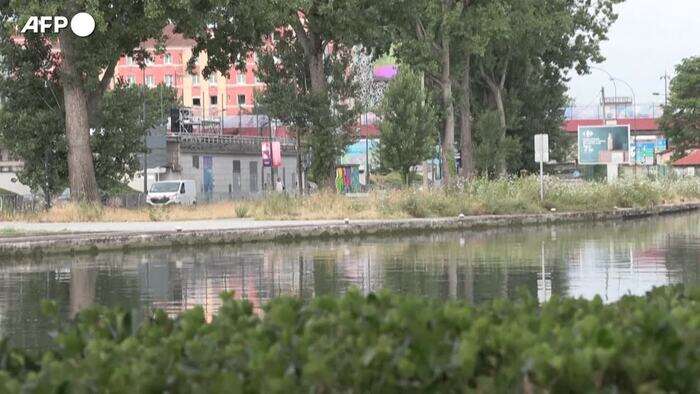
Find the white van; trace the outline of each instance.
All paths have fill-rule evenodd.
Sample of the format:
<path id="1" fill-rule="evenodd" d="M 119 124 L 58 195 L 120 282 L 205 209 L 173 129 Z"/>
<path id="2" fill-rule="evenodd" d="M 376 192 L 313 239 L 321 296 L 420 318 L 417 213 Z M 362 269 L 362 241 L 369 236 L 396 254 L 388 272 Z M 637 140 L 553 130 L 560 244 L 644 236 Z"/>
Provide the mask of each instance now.
<path id="1" fill-rule="evenodd" d="M 196 204 L 196 197 L 197 191 L 194 180 L 171 180 L 169 181 L 160 181 L 152 184 L 146 198 L 146 202 L 151 205 L 169 205 L 173 204 L 188 205 Z"/>

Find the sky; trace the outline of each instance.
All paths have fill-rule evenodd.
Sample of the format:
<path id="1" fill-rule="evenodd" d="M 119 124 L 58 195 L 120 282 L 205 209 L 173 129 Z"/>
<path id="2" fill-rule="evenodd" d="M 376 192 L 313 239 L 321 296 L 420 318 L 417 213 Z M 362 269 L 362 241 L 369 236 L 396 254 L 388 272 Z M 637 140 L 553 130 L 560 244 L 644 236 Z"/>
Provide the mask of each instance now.
<path id="1" fill-rule="evenodd" d="M 700 0 L 629 0 L 617 6 L 618 20 L 609 30 L 608 41 L 601 43 L 601 50 L 606 61 L 596 66 L 605 70 L 617 79 L 627 82 L 634 90 L 638 103 L 663 103 L 664 83 L 660 78 L 666 71 L 672 77 L 675 65 L 685 58 L 692 56 L 700 56 Z M 573 72 L 569 86 L 569 94 L 575 101 L 575 105 L 582 106 L 594 105 L 600 102 L 600 90 L 603 85 L 607 96 L 614 96 L 614 88 L 605 72 L 593 69 L 590 75 L 579 76 Z M 621 82 L 616 82 L 618 96 L 632 97 L 631 89 Z M 653 92 L 658 92 L 661 96 L 652 96 Z"/>

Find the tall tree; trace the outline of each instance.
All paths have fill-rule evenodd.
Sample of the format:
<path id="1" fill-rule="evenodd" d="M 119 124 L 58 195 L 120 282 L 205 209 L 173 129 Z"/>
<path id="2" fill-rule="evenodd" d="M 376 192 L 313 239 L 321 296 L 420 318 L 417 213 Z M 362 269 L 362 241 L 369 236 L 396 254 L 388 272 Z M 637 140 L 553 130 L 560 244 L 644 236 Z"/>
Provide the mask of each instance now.
<path id="1" fill-rule="evenodd" d="M 599 47 L 600 41 L 605 40 L 608 29 L 617 17 L 612 7 L 624 0 L 608 0 L 577 2 L 566 0 L 495 0 L 490 4 L 496 11 L 491 22 L 493 26 L 486 49 L 476 62 L 480 77 L 487 89 L 490 106 L 499 113 L 500 131 L 504 136 L 509 126 L 508 114 L 506 113 L 509 76 L 513 76 L 513 70 L 521 70 L 529 64 L 540 64 L 546 69 L 545 73 L 557 73 L 561 80 L 571 68 L 582 74 L 588 71 L 590 62 L 598 62 L 603 60 Z M 506 164 L 503 160 L 500 165 L 501 175 L 506 171 Z"/>
<path id="2" fill-rule="evenodd" d="M 455 137 L 455 106 L 453 92 L 454 79 L 452 65 L 452 30 L 461 16 L 462 8 L 466 1 L 446 0 L 417 0 L 408 2 L 396 1 L 392 11 L 394 19 L 394 35 L 396 42 L 395 51 L 401 61 L 412 66 L 426 77 L 426 86 L 438 88 L 442 121 L 442 130 L 440 134 L 442 169 L 444 182 L 449 182 L 455 169 L 454 141 Z"/>
<path id="3" fill-rule="evenodd" d="M 491 21 L 497 17 L 492 14 L 496 11 L 490 4 L 490 0 L 462 0 L 460 15 L 455 21 L 451 30 L 454 44 L 452 48 L 451 61 L 455 71 L 453 79 L 457 91 L 455 95 L 460 141 L 460 155 L 461 159 L 460 176 L 465 179 L 470 179 L 476 175 L 476 166 L 474 154 L 473 121 L 473 77 L 472 60 L 475 56 L 482 55 L 485 50 L 491 31 L 495 27 Z"/>
<path id="4" fill-rule="evenodd" d="M 65 140 L 65 119 L 63 113 L 63 99 L 58 77 L 53 71 L 53 61 L 44 61 L 56 55 L 51 53 L 51 49 L 40 36 L 27 36 L 23 47 L 13 44 L 10 40 L 0 45 L 0 97 L 3 97 L 3 104 L 0 108 L 0 142 L 15 156 L 24 160 L 24 165 L 18 176 L 19 180 L 35 191 L 42 191 L 48 204 L 50 197 L 65 188 L 67 177 L 66 159 L 67 155 L 67 146 Z"/>
<path id="5" fill-rule="evenodd" d="M 58 34 L 46 33 L 43 38 L 60 52 L 60 57 L 44 59 L 53 62 L 63 93 L 63 103 L 68 154 L 67 160 L 72 200 L 100 201 L 95 173 L 95 167 L 90 138 L 90 130 L 99 128 L 101 123 L 100 112 L 103 97 L 111 82 L 117 62 L 123 55 L 133 55 L 141 61 L 150 56 L 138 48 L 140 42 L 152 38 L 160 39 L 162 30 L 168 21 L 163 2 L 159 0 L 133 1 L 97 0 L 50 0 L 46 1 L 32 0 L 28 1 L 12 0 L 4 11 L 10 17 L 3 26 L 3 40 L 10 40 L 31 15 L 60 15 L 70 19 L 78 12 L 85 11 L 94 18 L 96 25 L 95 31 L 89 37 L 78 37 L 68 29 L 64 29 Z"/>
<path id="6" fill-rule="evenodd" d="M 669 102 L 664 109 L 664 114 L 660 122 L 661 127 L 666 133 L 671 143 L 676 150 L 676 156 L 681 157 L 690 149 L 700 148 L 700 57 L 695 56 L 685 59 L 676 66 L 676 75 L 671 82 Z"/>
<path id="7" fill-rule="evenodd" d="M 64 96 L 59 74 L 55 72 L 55 62 L 48 59 L 59 54 L 52 52 L 51 45 L 39 35 L 27 35 L 22 45 L 8 43 L 0 47 L 0 96 L 4 97 L 4 104 L 0 111 L 0 142 L 24 162 L 24 167 L 18 175 L 21 182 L 28 185 L 33 191 L 43 191 L 47 204 L 51 196 L 61 191 L 69 184 L 68 169 L 68 145 L 65 124 Z M 114 88 L 106 92 L 98 113 L 92 114 L 101 121 L 92 131 L 90 146 L 95 161 L 96 181 L 101 190 L 108 191 L 118 188 L 139 169 L 138 156 L 143 150 L 143 136 L 147 129 L 163 123 L 171 104 L 176 102 L 176 93 L 173 89 L 162 86 L 142 92 L 142 88 L 118 82 Z M 145 121 L 140 104 L 144 98 L 148 109 Z"/>
<path id="8" fill-rule="evenodd" d="M 261 96 L 268 108 L 282 109 L 276 116 L 289 120 L 288 124 L 303 135 L 311 146 L 313 155 L 312 171 L 317 180 L 330 185 L 336 159 L 349 140 L 350 127 L 357 117 L 349 111 L 360 111 L 359 107 L 352 105 L 357 93 L 351 76 L 343 73 L 351 73 L 352 47 L 359 45 L 369 49 L 388 47 L 389 36 L 382 30 L 383 4 L 368 0 L 263 0 L 255 2 L 230 0 L 208 8 L 201 9 L 202 17 L 185 17 L 178 20 L 179 29 L 196 39 L 195 56 L 203 51 L 207 51 L 208 64 L 203 71 L 205 75 L 214 70 L 227 73 L 232 64 L 242 69 L 251 51 L 259 51 L 259 76 L 269 86 Z M 201 28 L 201 20 L 212 28 L 206 31 Z M 287 83 L 286 87 L 272 86 L 280 81 Z"/>
<path id="9" fill-rule="evenodd" d="M 379 126 L 381 131 L 380 144 L 379 149 L 383 167 L 399 171 L 402 175 L 405 184 L 410 184 L 410 171 L 412 167 L 432 157 L 437 136 L 436 115 L 433 106 L 428 100 L 422 88 L 420 77 L 408 68 L 402 68 L 398 76 L 389 84 L 379 108 L 379 114 L 382 120 Z"/>
<path id="10" fill-rule="evenodd" d="M 46 78 L 41 69 L 32 67 L 31 63 L 23 63 L 25 67 L 10 72 L 8 78 L 0 78 L 0 95 L 5 97 L 3 106 L 0 110 L 0 142 L 14 155 L 23 160 L 24 165 L 18 176 L 19 180 L 36 192 L 42 191 L 46 202 L 50 203 L 51 198 L 69 185 L 68 168 L 68 152 L 62 89 L 56 79 Z M 169 108 L 177 101 L 177 91 L 162 85 L 142 92 L 142 88 L 118 83 L 115 88 L 106 92 L 100 110 L 101 122 L 99 128 L 93 130 L 90 141 L 95 163 L 96 181 L 100 190 L 107 192 L 121 189 L 127 179 L 140 169 L 138 158 L 145 148 L 143 143 L 146 130 L 163 124 Z M 144 122 L 141 102 L 145 99 L 148 110 Z M 19 49 L 14 55 L 22 56 L 27 51 Z M 35 56 L 26 56 L 25 60 L 34 60 Z"/>
<path id="11" fill-rule="evenodd" d="M 310 172 L 311 178 L 322 183 L 328 182 L 337 158 L 341 156 L 346 146 L 355 135 L 354 127 L 361 108 L 356 106 L 351 106 L 348 99 L 356 96 L 357 86 L 354 81 L 351 62 L 353 57 L 351 51 L 336 49 L 333 55 L 324 59 L 324 73 L 330 82 L 321 94 L 314 92 L 310 82 L 310 74 L 307 68 L 299 65 L 303 65 L 304 51 L 300 44 L 292 38 L 293 34 L 289 31 L 276 41 L 275 49 L 263 50 L 258 56 L 258 78 L 268 86 L 257 97 L 261 106 L 273 117 L 279 120 L 293 131 L 301 147 L 309 149 L 312 157 Z"/>

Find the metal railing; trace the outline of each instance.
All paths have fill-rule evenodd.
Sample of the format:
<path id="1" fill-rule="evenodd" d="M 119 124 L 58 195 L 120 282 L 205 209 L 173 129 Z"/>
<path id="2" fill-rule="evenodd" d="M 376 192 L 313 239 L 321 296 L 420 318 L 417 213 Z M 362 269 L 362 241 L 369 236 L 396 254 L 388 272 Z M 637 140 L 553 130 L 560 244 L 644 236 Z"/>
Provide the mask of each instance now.
<path id="1" fill-rule="evenodd" d="M 8 214 L 31 212 L 37 212 L 45 208 L 44 201 L 36 197 L 11 194 L 0 194 L 0 213 Z"/>
<path id="2" fill-rule="evenodd" d="M 0 194 L 0 213 L 10 215 L 24 213 L 34 213 L 43 211 L 47 208 L 43 197 L 38 195 L 34 196 L 25 196 L 13 194 Z M 103 197 L 102 202 L 103 206 L 107 207 L 133 209 L 141 208 L 146 206 L 144 193 L 129 193 Z M 53 207 L 68 203 L 68 201 L 60 197 L 56 197 L 51 202 Z"/>
<path id="3" fill-rule="evenodd" d="M 218 134 L 178 133 L 172 134 L 172 133 L 168 136 L 179 138 L 180 141 L 185 142 L 215 144 L 226 144 L 259 145 L 263 142 L 270 140 L 266 137 L 252 136 L 222 135 Z M 295 140 L 288 138 L 275 138 L 274 140 L 279 142 L 284 146 L 295 146 Z"/>

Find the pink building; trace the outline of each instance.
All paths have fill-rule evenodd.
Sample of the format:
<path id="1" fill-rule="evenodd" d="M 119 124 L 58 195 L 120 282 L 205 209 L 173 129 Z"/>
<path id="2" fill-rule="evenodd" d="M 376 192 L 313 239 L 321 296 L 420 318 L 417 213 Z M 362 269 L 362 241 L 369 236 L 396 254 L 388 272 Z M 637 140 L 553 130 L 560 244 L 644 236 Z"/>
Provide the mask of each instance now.
<path id="1" fill-rule="evenodd" d="M 255 60 L 254 56 L 249 59 L 246 71 L 241 72 L 231 67 L 228 78 L 216 72 L 206 79 L 201 75 L 201 71 L 207 64 L 206 54 L 201 54 L 198 60 L 193 75 L 186 70 L 187 63 L 192 56 L 194 41 L 174 32 L 174 26 L 165 27 L 164 34 L 167 38 L 164 53 L 155 54 L 156 40 L 150 40 L 143 43 L 142 47 L 151 52 L 153 58 L 143 70 L 130 56 L 121 58 L 115 70 L 115 79 L 120 78 L 127 82 L 154 87 L 161 83 L 175 88 L 182 100 L 184 106 L 193 108 L 193 114 L 207 118 L 219 118 L 223 115 L 228 116 L 252 113 L 254 108 L 254 92 L 264 88 L 264 84 L 257 81 L 255 74 Z"/>

